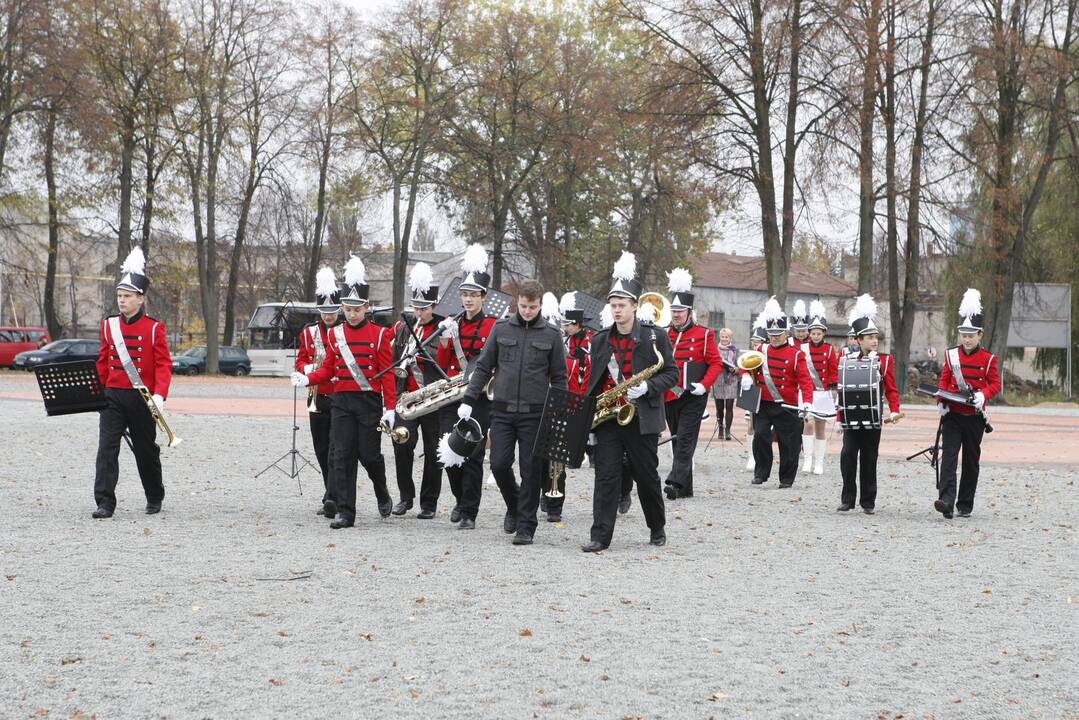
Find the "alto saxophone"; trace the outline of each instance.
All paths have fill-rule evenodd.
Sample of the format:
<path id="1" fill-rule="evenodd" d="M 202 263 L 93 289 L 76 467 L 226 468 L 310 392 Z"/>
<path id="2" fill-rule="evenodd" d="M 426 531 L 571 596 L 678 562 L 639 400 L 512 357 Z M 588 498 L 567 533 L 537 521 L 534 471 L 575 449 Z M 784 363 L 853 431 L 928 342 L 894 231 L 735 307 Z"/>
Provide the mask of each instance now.
<path id="1" fill-rule="evenodd" d="M 625 396 L 630 389 L 651 378 L 664 367 L 663 355 L 659 352 L 653 335 L 653 350 L 658 359 L 656 363 L 641 372 L 626 379 L 597 397 L 596 407 L 591 426 L 593 430 L 599 425 L 615 417 L 619 425 L 625 426 L 632 422 L 636 413 L 636 404 L 632 401 L 627 401 Z"/>

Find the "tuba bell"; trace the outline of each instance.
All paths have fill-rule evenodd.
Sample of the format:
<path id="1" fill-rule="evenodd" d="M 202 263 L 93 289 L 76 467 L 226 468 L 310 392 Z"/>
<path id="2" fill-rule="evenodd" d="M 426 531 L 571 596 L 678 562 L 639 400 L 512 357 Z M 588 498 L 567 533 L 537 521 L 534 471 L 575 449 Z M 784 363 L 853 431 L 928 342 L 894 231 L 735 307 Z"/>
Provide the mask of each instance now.
<path id="1" fill-rule="evenodd" d="M 741 353 L 737 358 L 736 363 L 739 369 L 753 373 L 757 372 L 761 367 L 765 360 L 764 354 L 758 351 L 751 350 Z"/>
<path id="2" fill-rule="evenodd" d="M 652 323 L 656 326 L 665 328 L 669 326 L 672 320 L 672 315 L 670 301 L 663 295 L 657 292 L 646 292 L 641 295 L 638 300 L 638 306 L 642 305 L 647 302 L 652 305 L 655 310 L 655 317 Z"/>
<path id="3" fill-rule="evenodd" d="M 378 423 L 377 430 L 388 435 L 394 444 L 403 444 L 408 442 L 410 435 L 409 428 L 401 426 L 392 427 L 384 420 Z"/>

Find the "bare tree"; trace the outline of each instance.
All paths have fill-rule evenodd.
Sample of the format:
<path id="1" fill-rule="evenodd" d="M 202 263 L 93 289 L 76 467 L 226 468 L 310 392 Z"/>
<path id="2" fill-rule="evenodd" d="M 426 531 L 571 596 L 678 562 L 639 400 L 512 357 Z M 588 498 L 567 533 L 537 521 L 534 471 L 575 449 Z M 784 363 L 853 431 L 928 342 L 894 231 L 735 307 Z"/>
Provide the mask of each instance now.
<path id="1" fill-rule="evenodd" d="M 39 0 L 0 0 L 0 178 L 4 177 L 9 137 L 15 121 L 20 114 L 27 112 L 32 108 L 33 100 L 28 91 L 28 78 L 33 72 L 32 59 L 35 48 L 35 40 L 41 37 L 39 31 L 45 7 Z"/>

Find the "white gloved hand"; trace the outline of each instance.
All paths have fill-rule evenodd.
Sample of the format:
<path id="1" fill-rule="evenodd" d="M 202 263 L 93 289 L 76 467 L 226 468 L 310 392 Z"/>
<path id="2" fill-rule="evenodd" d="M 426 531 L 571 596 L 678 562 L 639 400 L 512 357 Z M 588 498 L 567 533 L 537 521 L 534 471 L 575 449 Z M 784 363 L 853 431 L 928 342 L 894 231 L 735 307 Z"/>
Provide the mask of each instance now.
<path id="1" fill-rule="evenodd" d="M 748 374 L 743 374 L 741 380 L 741 387 L 743 391 L 748 391 L 752 387 L 753 383 L 753 378 Z"/>
<path id="2" fill-rule="evenodd" d="M 310 380 L 305 374 L 297 372 L 293 372 L 291 376 L 291 384 L 295 387 L 305 387 L 310 384 Z"/>
<path id="3" fill-rule="evenodd" d="M 457 321 L 452 318 L 446 318 L 439 323 L 439 328 L 441 328 L 446 336 L 453 338 L 458 336 L 459 332 L 459 327 Z"/>
<path id="4" fill-rule="evenodd" d="M 644 381 L 639 384 L 632 387 L 627 391 L 627 397 L 631 400 L 635 400 L 644 396 L 648 391 L 648 385 L 647 381 Z"/>
<path id="5" fill-rule="evenodd" d="M 314 371 L 318 367 L 314 364 L 310 363 L 303 366 L 303 374 L 308 374 Z"/>
<path id="6" fill-rule="evenodd" d="M 165 405 L 165 399 L 161 395 L 157 394 L 153 394 L 152 399 L 153 397 L 154 402 L 160 411 L 164 413 Z"/>
<path id="7" fill-rule="evenodd" d="M 704 395 L 707 391 L 703 384 L 698 382 L 691 383 L 691 394 L 697 396 Z"/>
<path id="8" fill-rule="evenodd" d="M 392 428 L 394 425 L 396 414 L 395 409 L 387 409 L 382 416 L 381 420 L 385 423 Z"/>
<path id="9" fill-rule="evenodd" d="M 591 446 L 595 446 L 597 443 L 596 435 L 594 433 L 590 433 L 588 437 L 587 445 Z"/>
<path id="10" fill-rule="evenodd" d="M 457 414 L 460 420 L 465 420 L 470 419 L 472 415 L 472 409 L 471 404 L 463 403 L 459 406 Z"/>
<path id="11" fill-rule="evenodd" d="M 899 413 L 893 412 L 891 412 L 889 418 L 889 422 L 893 424 L 896 423 L 899 418 Z"/>
<path id="12" fill-rule="evenodd" d="M 949 408 L 946 402 L 942 402 L 937 405 L 939 414 L 943 417 L 949 412 Z"/>
<path id="13" fill-rule="evenodd" d="M 974 403 L 976 409 L 980 410 L 984 407 L 985 401 L 985 397 L 983 393 L 979 391 L 975 392 L 973 397 Z"/>

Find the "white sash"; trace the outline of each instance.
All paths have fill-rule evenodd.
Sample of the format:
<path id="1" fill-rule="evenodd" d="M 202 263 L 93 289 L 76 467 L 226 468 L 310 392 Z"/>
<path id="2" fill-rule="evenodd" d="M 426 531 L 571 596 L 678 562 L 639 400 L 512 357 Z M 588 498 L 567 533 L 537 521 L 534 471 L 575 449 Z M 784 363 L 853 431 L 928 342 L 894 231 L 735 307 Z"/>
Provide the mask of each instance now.
<path id="1" fill-rule="evenodd" d="M 133 388 L 138 389 L 146 387 L 128 351 L 122 332 L 119 316 L 108 317 L 108 324 L 110 331 L 110 339 Z"/>
<path id="2" fill-rule="evenodd" d="M 345 322 L 334 327 L 338 349 L 348 369 L 362 391 L 374 392 L 370 383 L 359 367 L 345 337 Z M 374 350 L 377 354 L 377 344 Z"/>

